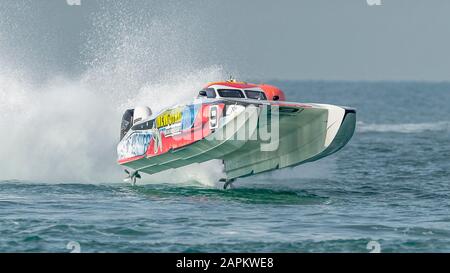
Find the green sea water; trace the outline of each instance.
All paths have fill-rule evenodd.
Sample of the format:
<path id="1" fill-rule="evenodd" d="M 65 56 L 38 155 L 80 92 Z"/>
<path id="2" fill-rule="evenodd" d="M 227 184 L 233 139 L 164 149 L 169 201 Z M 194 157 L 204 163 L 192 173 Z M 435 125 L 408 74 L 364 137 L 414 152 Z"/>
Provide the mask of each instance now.
<path id="1" fill-rule="evenodd" d="M 224 191 L 218 186 L 209 186 L 199 183 L 166 183 L 163 177 L 160 181 L 135 186 L 108 180 L 79 183 L 75 181 L 13 180 L 0 181 L 0 252 L 70 252 L 66 245 L 71 241 L 79 244 L 81 252 L 369 252 L 368 243 L 374 241 L 379 244 L 381 252 L 450 252 L 450 108 L 446 105 L 450 98 L 450 84 L 406 82 L 272 82 L 285 90 L 289 98 L 295 101 L 331 103 L 357 107 L 358 121 L 355 135 L 345 148 L 328 158 L 300 166 L 237 180 L 234 189 Z"/>

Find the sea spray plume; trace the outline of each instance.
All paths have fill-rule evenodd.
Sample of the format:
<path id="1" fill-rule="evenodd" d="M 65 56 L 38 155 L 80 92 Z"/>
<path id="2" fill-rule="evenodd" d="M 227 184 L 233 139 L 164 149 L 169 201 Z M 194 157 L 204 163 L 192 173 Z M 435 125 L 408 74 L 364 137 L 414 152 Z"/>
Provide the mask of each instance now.
<path id="1" fill-rule="evenodd" d="M 171 76 L 170 78 L 165 78 L 163 82 L 148 83 L 138 90 L 136 95 L 128 98 L 119 106 L 123 109 L 134 106 L 145 101 L 155 114 L 166 107 L 172 106 L 176 104 L 189 102 L 194 98 L 207 82 L 222 79 L 224 73 L 220 67 L 208 67 L 210 68 L 200 69 L 195 71 L 185 72 L 180 72 L 180 74 Z"/>
<path id="2" fill-rule="evenodd" d="M 41 88 L 32 85 L 24 81 L 19 81 L 17 76 L 2 73 L 0 77 L 0 94 L 1 102 L 0 129 L 9 133 L 0 135 L 0 141 L 2 145 L 0 157 L 2 170 L 1 179 L 7 179 L 36 180 L 48 182 L 108 182 L 121 181 L 123 175 L 120 169 L 116 164 L 115 146 L 118 139 L 117 123 L 111 122 L 102 122 L 102 119 L 120 120 L 120 115 L 115 105 L 105 103 L 103 97 L 92 91 L 78 82 L 65 79 L 58 79 L 46 84 Z M 219 160 L 202 164 L 198 164 L 177 170 L 169 170 L 164 173 L 148 177 L 144 176 L 143 182 L 160 182 L 179 183 L 196 181 L 206 185 L 212 185 L 221 177 L 222 166 Z"/>
<path id="3" fill-rule="evenodd" d="M 17 83 L 14 75 L 1 74 L 0 83 L 7 88 L 0 88 L 1 96 L 11 98 L 6 101 L 7 106 L 2 108 L 0 123 L 4 133 L 0 136 L 1 148 L 0 158 L 2 170 L 1 179 L 16 179 L 50 181 L 62 181 L 73 182 L 95 180 L 111 179 L 114 172 L 112 157 L 114 153 L 109 151 L 114 148 L 113 142 L 105 141 L 115 130 L 115 126 L 105 123 L 96 122 L 99 112 L 115 117 L 115 113 L 111 107 L 102 103 L 102 98 L 87 90 L 78 84 L 65 79 L 55 80 L 41 88 L 25 83 Z"/>
<path id="4" fill-rule="evenodd" d="M 4 133 L 0 138 L 2 144 L 0 156 L 1 179 L 38 180 L 42 182 L 120 182 L 124 174 L 116 163 L 115 145 L 117 144 L 120 125 L 120 116 L 125 108 L 134 106 L 136 102 L 147 102 L 154 110 L 192 98 L 205 82 L 224 78 L 221 67 L 201 64 L 196 57 L 203 52 L 196 51 L 194 43 L 198 38 L 195 31 L 187 34 L 183 26 L 193 26 L 185 21 L 190 17 L 174 16 L 170 19 L 160 12 L 153 12 L 159 16 L 148 16 L 144 10 L 126 9 L 119 12 L 116 4 L 106 6 L 98 13 L 94 14 L 92 28 L 86 30 L 87 48 L 83 53 L 86 70 L 80 75 L 68 74 L 38 83 L 31 80 L 32 76 L 28 70 L 24 70 L 20 62 L 8 63 L 1 60 L 2 69 L 0 73 L 0 98 L 2 98 L 0 114 L 0 125 Z M 194 180 L 206 184 L 217 179 L 210 174 L 223 170 L 220 162 L 214 161 L 214 167 L 194 167 L 169 172 L 164 176 L 150 178 L 158 182 L 180 182 Z M 2 56 L 10 54 L 10 48 L 0 45 Z M 20 44 L 22 51 L 34 51 L 26 44 Z M 118 27 L 109 27 L 114 22 L 119 22 Z M 173 18 L 185 18 L 178 21 Z"/>
<path id="5" fill-rule="evenodd" d="M 76 79 L 68 79 L 68 75 L 61 77 L 56 76 L 52 69 L 43 60 L 55 57 L 46 55 L 47 51 L 43 51 L 28 39 L 34 40 L 28 36 L 30 30 L 28 25 L 22 22 L 18 13 L 30 13 L 26 18 L 36 18 L 27 2 L 18 2 L 13 5 L 8 4 L 0 13 L 8 13 L 8 16 L 1 16 L 0 25 L 1 38 L 0 43 L 0 126 L 2 133 L 0 137 L 0 179 L 36 180 L 44 182 L 56 182 L 105 181 L 114 177 L 114 160 L 107 160 L 113 156 L 114 144 L 109 141 L 94 141 L 98 139 L 107 139 L 116 128 L 108 123 L 93 124 L 99 115 L 115 117 L 115 109 L 103 103 L 101 95 L 87 89 Z M 50 36 L 42 35 L 44 45 Z M 45 74 L 52 74 L 51 80 L 45 80 Z M 24 39 L 18 44 L 16 34 Z M 36 55 L 45 55 L 41 57 L 32 57 Z"/>
<path id="6" fill-rule="evenodd" d="M 171 2 L 164 4 L 141 2 L 108 2 L 102 6 L 100 10 L 92 15 L 92 31 L 85 34 L 86 40 L 86 46 L 82 52 L 87 69 L 82 80 L 117 100 L 124 101 L 134 97 L 143 86 L 174 83 L 179 80 L 209 69 L 217 70 L 217 66 L 204 61 L 204 56 L 209 54 L 199 49 L 204 47 L 205 37 L 202 37 L 202 32 L 198 22 L 200 18 L 192 17 L 192 10 L 179 7 Z M 172 96 L 181 95 L 171 92 Z"/>
<path id="7" fill-rule="evenodd" d="M 203 58 L 196 58 L 204 53 L 197 50 L 195 44 L 202 40 L 199 36 L 199 31 L 188 31 L 187 26 L 195 25 L 187 10 L 180 14 L 178 10 L 158 10 L 158 16 L 154 16 L 154 8 L 129 16 L 131 7 L 120 2 L 102 8 L 101 12 L 93 17 L 94 32 L 87 36 L 88 46 L 84 53 L 88 56 L 87 71 L 82 78 L 83 82 L 114 100 L 119 112 L 143 103 L 151 107 L 152 111 L 156 113 L 166 107 L 191 100 L 206 82 L 223 79 L 224 75 L 222 68 L 216 65 L 206 66 L 198 61 Z M 140 183 L 148 181 L 180 183 L 193 180 L 210 185 L 212 181 L 217 181 L 222 175 L 222 166 L 219 160 L 205 164 L 214 168 L 206 167 L 202 164 L 197 164 L 181 170 L 169 170 L 161 175 L 144 177 Z"/>

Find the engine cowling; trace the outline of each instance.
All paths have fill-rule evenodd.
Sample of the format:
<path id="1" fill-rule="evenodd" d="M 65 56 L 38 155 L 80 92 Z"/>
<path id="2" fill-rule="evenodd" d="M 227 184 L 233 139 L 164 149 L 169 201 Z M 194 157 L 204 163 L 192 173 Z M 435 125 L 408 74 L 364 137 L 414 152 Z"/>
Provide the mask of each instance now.
<path id="1" fill-rule="evenodd" d="M 124 113 L 122 117 L 121 127 L 120 132 L 120 140 L 124 139 L 123 138 L 132 127 L 133 125 L 142 120 L 144 120 L 150 117 L 152 113 L 151 109 L 148 107 L 144 106 L 140 106 L 133 109 L 127 109 Z"/>
<path id="2" fill-rule="evenodd" d="M 150 117 L 152 113 L 151 109 L 149 107 L 145 106 L 139 106 L 134 109 L 133 122 L 133 124 L 135 124 Z"/>

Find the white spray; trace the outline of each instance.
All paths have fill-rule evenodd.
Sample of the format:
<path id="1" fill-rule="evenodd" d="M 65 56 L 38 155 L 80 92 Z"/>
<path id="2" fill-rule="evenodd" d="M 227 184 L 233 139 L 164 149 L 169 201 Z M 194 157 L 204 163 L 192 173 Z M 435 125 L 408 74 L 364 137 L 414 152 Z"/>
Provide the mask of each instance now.
<path id="1" fill-rule="evenodd" d="M 86 45 L 82 53 L 86 69 L 79 75 L 56 76 L 42 83 L 36 83 L 26 76 L 29 71 L 20 71 L 24 64 L 13 63 L 0 59 L 0 180 L 12 179 L 48 182 L 119 182 L 124 175 L 121 168 L 116 164 L 115 148 L 119 137 L 120 119 L 123 111 L 138 104 L 146 104 L 156 111 L 168 106 L 190 100 L 206 82 L 225 78 L 222 67 L 212 65 L 203 66 L 196 61 L 196 56 L 202 53 L 195 50 L 195 43 L 198 39 L 182 28 L 187 25 L 181 19 L 173 23 L 168 16 L 157 17 L 150 20 L 141 16 L 126 16 L 127 8 L 119 5 L 105 8 L 93 16 L 92 30 L 85 33 Z M 210 185 L 221 177 L 221 163 L 208 161 L 207 165 L 196 165 L 178 170 L 169 171 L 158 175 L 146 177 L 145 181 L 168 182 L 176 182 L 195 181 Z M 7 55 L 9 50 L 2 47 L 0 43 L 0 55 Z"/>

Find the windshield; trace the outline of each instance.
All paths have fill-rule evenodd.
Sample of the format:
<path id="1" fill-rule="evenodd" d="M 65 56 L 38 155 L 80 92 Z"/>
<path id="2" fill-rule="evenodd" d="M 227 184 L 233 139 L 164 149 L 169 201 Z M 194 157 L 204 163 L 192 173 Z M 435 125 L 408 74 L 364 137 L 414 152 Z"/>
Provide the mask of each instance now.
<path id="1" fill-rule="evenodd" d="M 247 90 L 245 90 L 245 95 L 246 93 L 247 98 L 252 99 L 263 100 L 267 100 L 267 99 L 264 93 L 259 91 Z"/>
<path id="2" fill-rule="evenodd" d="M 218 90 L 217 90 L 220 96 L 223 97 L 240 98 L 246 98 L 241 90 L 233 89 L 220 89 Z"/>

